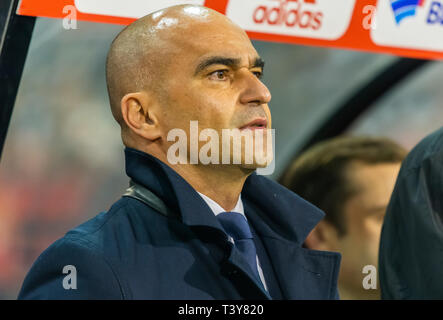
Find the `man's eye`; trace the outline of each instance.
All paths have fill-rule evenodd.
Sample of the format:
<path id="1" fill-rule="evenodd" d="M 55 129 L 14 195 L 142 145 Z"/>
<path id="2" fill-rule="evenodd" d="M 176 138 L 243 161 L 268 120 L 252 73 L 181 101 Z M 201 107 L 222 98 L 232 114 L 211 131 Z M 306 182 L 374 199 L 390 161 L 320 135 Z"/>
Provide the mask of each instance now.
<path id="1" fill-rule="evenodd" d="M 222 80 L 226 80 L 227 76 L 227 70 L 218 70 L 216 71 L 211 73 L 209 76 L 211 80 L 218 80 L 218 81 Z"/>
<path id="2" fill-rule="evenodd" d="M 252 73 L 259 79 L 261 79 L 263 77 L 263 73 L 260 71 L 256 71 Z"/>

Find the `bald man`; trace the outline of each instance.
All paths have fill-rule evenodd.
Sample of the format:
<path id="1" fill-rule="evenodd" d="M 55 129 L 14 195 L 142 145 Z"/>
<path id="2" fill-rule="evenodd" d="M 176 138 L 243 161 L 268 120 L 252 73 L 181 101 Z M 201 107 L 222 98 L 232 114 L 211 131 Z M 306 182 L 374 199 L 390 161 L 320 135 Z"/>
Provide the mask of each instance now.
<path id="1" fill-rule="evenodd" d="M 272 95 L 260 79 L 264 64 L 245 33 L 223 15 L 203 7 L 186 5 L 171 7 L 151 14 L 131 24 L 114 39 L 107 58 L 107 81 L 112 113 L 120 125 L 126 160 L 126 171 L 130 179 L 130 187 L 110 209 L 69 232 L 53 244 L 37 259 L 26 278 L 19 295 L 19 299 L 337 299 L 337 280 L 340 258 L 337 253 L 308 250 L 302 247 L 303 240 L 323 216 L 322 212 L 283 187 L 255 172 L 257 168 L 266 167 L 270 161 L 271 114 L 268 105 Z M 231 148 L 238 139 L 251 142 L 253 148 L 246 147 L 246 142 L 226 157 L 219 147 Z M 222 139 L 226 129 L 239 135 Z M 258 154 L 249 157 L 252 149 Z"/>

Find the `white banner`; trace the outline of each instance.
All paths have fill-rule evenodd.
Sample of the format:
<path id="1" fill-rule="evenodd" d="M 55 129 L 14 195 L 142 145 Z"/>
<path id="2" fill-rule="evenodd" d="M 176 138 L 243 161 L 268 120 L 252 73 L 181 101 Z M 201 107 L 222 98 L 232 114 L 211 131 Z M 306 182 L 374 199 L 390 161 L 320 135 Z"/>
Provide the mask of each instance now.
<path id="1" fill-rule="evenodd" d="M 416 3 L 411 5 L 412 1 L 398 0 L 394 1 L 386 0 L 378 0 L 376 16 L 376 27 L 372 30 L 371 35 L 372 40 L 378 45 L 405 48 L 439 51 L 443 51 L 443 0 L 429 0 L 415 1 Z"/>
<path id="2" fill-rule="evenodd" d="M 351 20 L 355 5 L 356 0 L 230 0 L 228 4 L 226 15 L 232 20 L 243 28 L 248 31 L 285 35 L 292 36 L 297 36 L 329 40 L 335 40 L 339 38 L 346 32 Z"/>

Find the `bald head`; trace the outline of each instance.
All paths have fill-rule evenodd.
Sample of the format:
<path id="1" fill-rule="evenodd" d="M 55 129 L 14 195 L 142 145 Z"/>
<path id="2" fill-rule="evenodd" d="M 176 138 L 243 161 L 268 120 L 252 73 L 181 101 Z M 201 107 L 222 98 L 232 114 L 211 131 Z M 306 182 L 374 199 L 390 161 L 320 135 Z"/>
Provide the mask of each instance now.
<path id="1" fill-rule="evenodd" d="M 212 35 L 216 38 L 216 33 L 225 32 L 232 30 L 247 38 L 247 34 L 223 15 L 211 9 L 199 6 L 185 5 L 171 7 L 155 12 L 137 20 L 121 31 L 111 44 L 106 63 L 106 78 L 112 113 L 117 122 L 124 128 L 125 124 L 122 116 L 120 102 L 125 95 L 132 92 L 147 91 L 158 97 L 163 97 L 167 93 L 165 87 L 165 80 L 167 80 L 168 70 L 174 64 L 180 64 L 180 52 L 190 45 L 187 40 L 193 38 L 201 36 L 203 41 Z"/>

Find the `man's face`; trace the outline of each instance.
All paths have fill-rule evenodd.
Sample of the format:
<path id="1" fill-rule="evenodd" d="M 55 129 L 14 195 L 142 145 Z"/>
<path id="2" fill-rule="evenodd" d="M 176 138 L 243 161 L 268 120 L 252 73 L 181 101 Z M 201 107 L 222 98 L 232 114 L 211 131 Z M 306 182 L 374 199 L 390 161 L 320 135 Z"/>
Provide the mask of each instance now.
<path id="1" fill-rule="evenodd" d="M 271 128 L 271 116 L 268 104 L 271 98 L 270 92 L 260 80 L 263 70 L 263 63 L 244 32 L 231 24 L 226 22 L 224 18 L 218 18 L 210 23 L 195 23 L 191 26 L 184 26 L 182 31 L 167 35 L 170 45 L 168 50 L 164 78 L 162 102 L 164 113 L 161 120 L 165 137 L 171 129 L 179 128 L 185 131 L 189 141 L 190 135 L 190 121 L 198 121 L 199 132 L 210 127 L 219 133 L 221 149 L 222 129 L 243 129 L 249 124 L 253 125 L 245 130 L 263 130 L 263 128 Z M 194 30 L 189 35 L 189 29 Z M 200 142 L 200 146 L 206 142 Z"/>
<path id="2" fill-rule="evenodd" d="M 362 285 L 363 277 L 367 275 L 362 273 L 364 265 L 372 265 L 378 268 L 378 252 L 381 230 L 387 206 L 394 188 L 395 183 L 400 167 L 400 163 L 388 163 L 372 165 L 359 163 L 355 163 L 350 166 L 348 173 L 348 180 L 357 192 L 345 203 L 343 210 L 346 226 L 347 233 L 342 237 L 338 239 L 338 246 L 337 250 L 342 253 L 342 259 L 340 275 L 340 285 L 344 284 L 348 287 L 352 287 L 356 290 L 362 290 L 362 294 L 373 295 L 375 299 L 379 294 L 379 285 L 377 285 L 377 290 L 365 290 Z"/>

